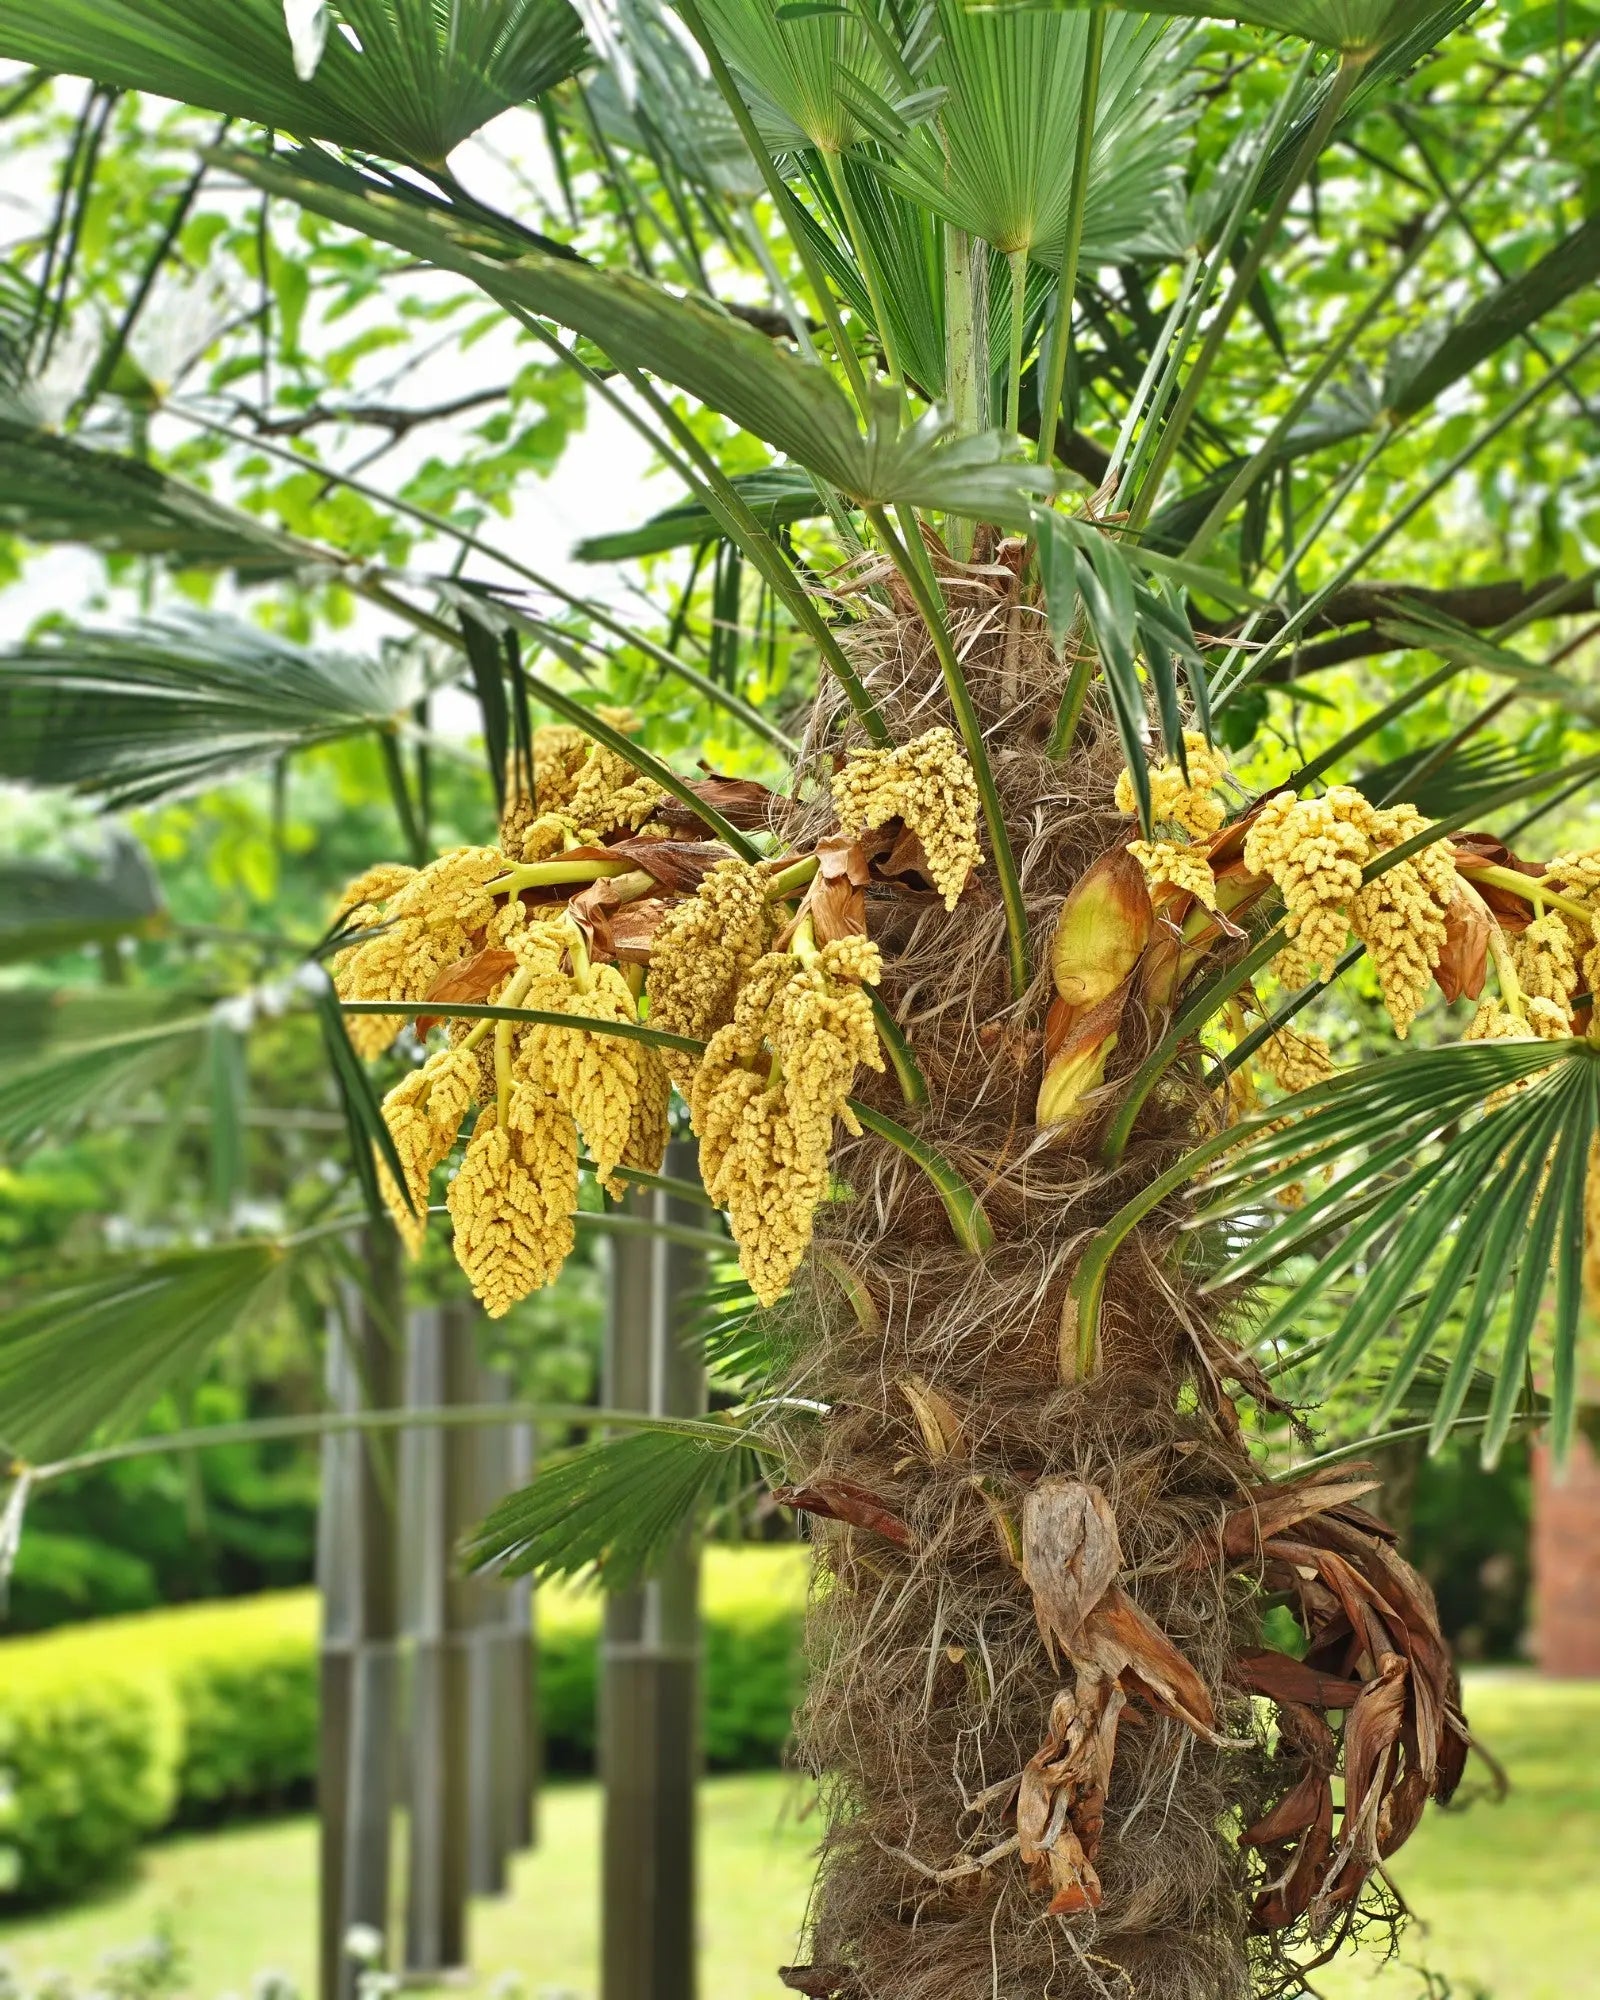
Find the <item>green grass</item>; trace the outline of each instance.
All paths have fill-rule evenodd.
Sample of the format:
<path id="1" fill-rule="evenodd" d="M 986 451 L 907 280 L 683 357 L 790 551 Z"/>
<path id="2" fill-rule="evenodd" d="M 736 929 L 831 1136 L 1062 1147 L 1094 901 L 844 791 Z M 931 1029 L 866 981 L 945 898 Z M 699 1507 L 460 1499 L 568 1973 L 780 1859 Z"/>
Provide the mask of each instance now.
<path id="1" fill-rule="evenodd" d="M 1398 1860 L 1396 1879 L 1428 1927 L 1414 1926 L 1397 1966 L 1341 1965 L 1317 1974 L 1317 1989 L 1334 2000 L 1421 2000 L 1421 1964 L 1451 1980 L 1452 2000 L 1575 2000 L 1593 1990 L 1600 1955 L 1600 1684 L 1552 1685 L 1510 1675 L 1478 1677 L 1468 1688 L 1473 1724 L 1508 1770 L 1514 1791 L 1501 1805 L 1481 1800 L 1464 1812 L 1434 1813 Z M 136 1874 L 93 1900 L 53 1914 L 0 1925 L 0 1951 L 32 1975 L 54 1966 L 84 1978 L 103 1954 L 147 1935 L 159 1918 L 171 1918 L 192 1967 L 192 1990 L 203 1999 L 246 1991 L 252 1974 L 268 1967 L 286 1972 L 308 1993 L 315 1855 L 312 1823 L 295 1819 L 158 1842 L 142 1851 Z M 809 1794 L 793 1779 L 763 1774 L 713 1778 L 701 1794 L 701 1989 L 712 2000 L 772 2000 L 775 1966 L 791 1959 L 809 1882 L 815 1827 L 803 1814 Z M 541 1847 L 518 1862 L 511 1896 L 476 1906 L 472 1944 L 483 1983 L 513 1972 L 530 1995 L 595 1992 L 598 1794 L 587 1784 L 552 1786 L 543 1799 Z"/>

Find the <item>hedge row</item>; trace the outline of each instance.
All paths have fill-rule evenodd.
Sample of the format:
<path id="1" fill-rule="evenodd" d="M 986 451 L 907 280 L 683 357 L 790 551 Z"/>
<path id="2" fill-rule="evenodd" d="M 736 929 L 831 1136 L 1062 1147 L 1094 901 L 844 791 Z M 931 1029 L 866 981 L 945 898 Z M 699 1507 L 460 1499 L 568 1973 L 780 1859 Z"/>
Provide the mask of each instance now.
<path id="1" fill-rule="evenodd" d="M 163 1827 L 289 1803 L 306 1796 L 315 1774 L 317 1709 L 316 1599 L 306 1590 L 105 1620 L 0 1643 L 0 1907 L 74 1894 L 123 1862 L 139 1841 Z M 708 1550 L 704 1581 L 704 1738 L 707 1761 L 715 1769 L 775 1763 L 787 1738 L 798 1692 L 805 1567 L 800 1549 Z M 593 1594 L 547 1589 L 539 1592 L 540 1704 L 549 1766 L 567 1771 L 593 1766 L 599 1601 Z"/>

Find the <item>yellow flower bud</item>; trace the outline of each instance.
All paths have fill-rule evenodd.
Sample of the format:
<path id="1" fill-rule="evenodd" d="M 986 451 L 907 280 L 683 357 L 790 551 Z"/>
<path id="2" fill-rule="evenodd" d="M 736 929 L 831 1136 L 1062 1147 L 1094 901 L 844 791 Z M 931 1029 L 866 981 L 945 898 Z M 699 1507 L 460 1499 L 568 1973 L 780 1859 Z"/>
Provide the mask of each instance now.
<path id="1" fill-rule="evenodd" d="M 1185 756 L 1189 774 L 1187 780 L 1177 762 L 1161 762 L 1149 771 L 1152 825 L 1175 825 L 1194 837 L 1203 839 L 1221 828 L 1225 817 L 1225 804 L 1213 795 L 1230 774 L 1226 753 L 1209 745 L 1201 731 L 1184 731 Z M 1130 815 L 1137 810 L 1137 796 L 1131 774 L 1125 767 L 1117 781 L 1113 798 L 1119 810 Z"/>
<path id="2" fill-rule="evenodd" d="M 1261 1069 L 1282 1091 L 1293 1092 L 1310 1089 L 1337 1074 L 1328 1044 L 1322 1037 L 1302 1033 L 1285 1024 L 1256 1049 L 1254 1060 Z"/>
<path id="3" fill-rule="evenodd" d="M 554 1280 L 573 1246 L 578 1184 L 577 1135 L 571 1117 L 554 1099 L 527 1094 L 516 1131 L 500 1126 L 492 1104 L 481 1111 L 461 1168 L 451 1184 L 448 1197 L 456 1256 L 490 1318 L 500 1318 L 523 1297 Z"/>
<path id="4" fill-rule="evenodd" d="M 449 1152 L 461 1122 L 478 1091 L 479 1071 L 475 1053 L 452 1048 L 437 1052 L 393 1088 L 383 1100 L 382 1111 L 404 1173 L 405 1193 L 398 1188 L 380 1154 L 378 1168 L 380 1185 L 396 1228 L 411 1255 L 420 1255 L 426 1235 L 428 1198 L 432 1173 Z"/>
<path id="5" fill-rule="evenodd" d="M 771 1303 L 786 1290 L 811 1240 L 815 1210 L 826 1194 L 834 1118 L 848 1115 L 846 1102 L 858 1063 L 882 1068 L 870 1004 L 860 982 L 876 983 L 881 967 L 877 948 L 862 938 L 832 941 L 804 964 L 788 953 L 768 953 L 752 969 L 737 997 L 733 1021 L 714 1033 L 690 1094 L 692 1121 L 701 1143 L 701 1176 L 709 1196 L 729 1214 L 744 1273 L 761 1303 Z"/>
<path id="6" fill-rule="evenodd" d="M 1206 853 L 1201 846 L 1161 840 L 1154 841 L 1134 840 L 1128 843 L 1128 852 L 1139 863 L 1152 890 L 1167 885 L 1194 896 L 1207 907 L 1215 910 L 1217 906 L 1217 888 Z"/>
<path id="7" fill-rule="evenodd" d="M 730 1021 L 739 988 L 766 947 L 772 932 L 772 916 L 766 901 L 764 871 L 739 859 L 719 863 L 704 877 L 694 898 L 677 903 L 665 916 L 652 939 L 647 985 L 650 1025 L 664 1031 L 703 1040 Z M 663 1051 L 663 1059 L 673 1079 L 687 1095 L 698 1063 L 688 1052 Z"/>
<path id="8" fill-rule="evenodd" d="M 976 783 L 961 744 L 952 730 L 940 725 L 906 744 L 871 750 L 851 750 L 844 768 L 833 776 L 832 793 L 843 831 L 853 837 L 898 817 L 921 839 L 930 877 L 949 910 L 953 910 L 972 869 L 982 861 L 977 834 L 980 801 Z"/>
<path id="9" fill-rule="evenodd" d="M 485 929 L 497 910 L 496 899 L 484 892 L 486 883 L 505 873 L 505 859 L 496 848 L 453 849 L 405 879 L 388 899 L 383 911 L 384 933 L 340 956 L 331 971 L 340 998 L 364 1001 L 393 1000 L 410 1005 L 423 999 L 437 975 L 472 950 L 472 933 Z M 403 1012 L 394 1015 L 347 1017 L 351 1040 L 359 1055 L 373 1056 L 388 1046 L 403 1023 Z"/>

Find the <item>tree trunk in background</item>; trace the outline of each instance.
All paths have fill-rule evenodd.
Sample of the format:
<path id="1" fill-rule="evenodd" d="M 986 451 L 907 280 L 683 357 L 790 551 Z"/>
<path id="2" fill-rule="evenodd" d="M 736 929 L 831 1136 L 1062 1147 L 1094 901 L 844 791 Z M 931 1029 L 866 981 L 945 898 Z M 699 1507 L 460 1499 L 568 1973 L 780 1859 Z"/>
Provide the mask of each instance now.
<path id="1" fill-rule="evenodd" d="M 349 2000 L 359 1969 L 344 1947 L 353 1925 L 370 1926 L 387 1940 L 396 1749 L 399 1611 L 394 1440 L 381 1436 L 331 1435 L 323 1443 L 323 1495 L 318 1542 L 318 1580 L 322 1601 L 319 1773 L 320 1864 L 319 1991 L 325 2000 Z M 326 1363 L 329 1406 L 337 1410 L 393 1408 L 401 1401 L 403 1280 L 399 1240 L 391 1229 L 370 1229 L 365 1242 L 368 1294 L 348 1286 L 342 1314 L 330 1325 Z"/>
<path id="2" fill-rule="evenodd" d="M 1534 1484 L 1533 1558 L 1534 1582 L 1534 1656 L 1545 1675 L 1563 1678 L 1600 1678 L 1600 1458 L 1581 1432 L 1574 1440 L 1565 1478 L 1554 1475 L 1547 1446 L 1535 1446 L 1533 1458 Z"/>
<path id="3" fill-rule="evenodd" d="M 605 1600 L 599 1769 L 604 1789 L 601 2000 L 693 2000 L 695 1989 L 695 1786 L 699 1771 L 698 1690 L 698 1559 L 688 1543 L 640 1588 Z M 603 1399 L 608 1406 L 669 1415 L 698 1415 L 704 1407 L 704 1371 L 683 1338 L 678 1308 L 699 1281 L 704 1259 L 694 1250 L 662 1240 L 614 1238 Z M 629 1195 L 621 1212 L 684 1224 L 704 1224 L 704 1211 L 654 1190 Z M 696 1173 L 693 1143 L 677 1142 L 669 1149 L 666 1172 L 691 1180 Z"/>

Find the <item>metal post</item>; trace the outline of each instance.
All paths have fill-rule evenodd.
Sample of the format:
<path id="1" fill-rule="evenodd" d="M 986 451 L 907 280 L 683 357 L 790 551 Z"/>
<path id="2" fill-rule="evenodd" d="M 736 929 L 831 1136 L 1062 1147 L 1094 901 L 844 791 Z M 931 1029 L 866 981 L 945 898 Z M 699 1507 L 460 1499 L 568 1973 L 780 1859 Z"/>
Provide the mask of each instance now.
<path id="1" fill-rule="evenodd" d="M 508 1889 L 510 1856 L 532 1844 L 536 1746 L 533 1707 L 535 1694 L 532 1579 L 476 1584 L 466 1609 L 470 1689 L 468 1879 L 473 1895 L 501 1895 Z M 481 1520 L 509 1493 L 528 1484 L 534 1475 L 533 1432 L 528 1425 L 503 1425 L 482 1433 L 468 1509 L 457 1530 L 462 1535 Z M 513 1382 L 505 1371 L 479 1368 L 475 1400 L 488 1404 L 513 1399 Z"/>
<path id="2" fill-rule="evenodd" d="M 502 1845 L 509 1855 L 535 1847 L 538 1837 L 538 1789 L 542 1779 L 542 1733 L 540 1728 L 535 1584 L 531 1577 L 514 1580 L 500 1591 L 499 1624 L 495 1635 L 500 1709 L 506 1720 L 505 1768 L 510 1779 L 503 1802 Z M 537 1441 L 534 1426 L 525 1424 L 506 1429 L 507 1491 L 519 1489 L 531 1483 L 537 1470 Z"/>
<path id="3" fill-rule="evenodd" d="M 351 2000 L 358 1968 L 345 1949 L 346 1934 L 359 1923 L 387 1938 L 397 1709 L 399 1604 L 395 1523 L 395 1456 L 389 1439 L 352 1435 L 327 1437 L 323 1446 L 324 1496 L 319 1526 L 318 1575 L 323 1611 L 319 1764 L 320 1867 L 319 1990 L 325 2000 Z M 395 1407 L 400 1397 L 403 1280 L 399 1241 L 392 1230 L 372 1228 L 365 1241 L 367 1288 L 347 1287 L 342 1318 L 330 1326 L 326 1366 L 329 1401 L 336 1410 Z"/>
<path id="4" fill-rule="evenodd" d="M 697 1775 L 698 1561 L 688 1541 L 644 1587 L 606 1600 L 600 1716 L 600 1771 L 603 1785 L 602 2000 L 693 2000 L 695 1985 L 695 1786 Z M 703 1368 L 682 1338 L 679 1304 L 698 1282 L 703 1259 L 685 1246 L 621 1236 L 614 1240 L 603 1397 L 610 1406 L 667 1415 L 699 1415 L 704 1403 Z M 653 1191 L 629 1195 L 624 1211 L 677 1222 L 704 1220 L 695 1207 Z M 669 1151 L 669 1172 L 690 1179 L 697 1173 L 694 1143 L 680 1140 Z"/>
<path id="5" fill-rule="evenodd" d="M 460 1483 L 454 1464 L 472 1441 L 456 1431 L 426 1428 L 404 1434 L 402 1466 L 408 1581 L 407 1630 L 412 1640 L 409 1784 L 410 1795 L 405 1969 L 408 1975 L 437 1974 L 462 1967 L 466 1961 L 466 1661 L 452 1615 L 455 1610 L 453 1485 Z M 431 1307 L 411 1314 L 407 1362 L 407 1401 L 415 1409 L 451 1402 L 450 1351 L 458 1331 L 445 1311 Z"/>

